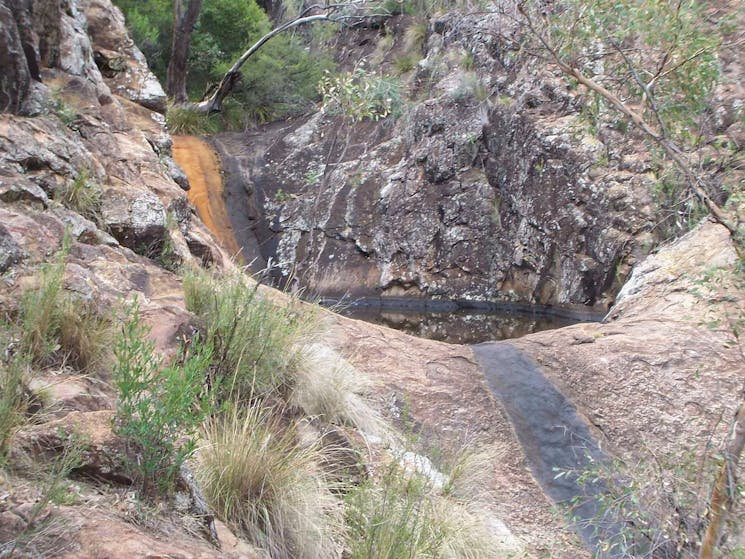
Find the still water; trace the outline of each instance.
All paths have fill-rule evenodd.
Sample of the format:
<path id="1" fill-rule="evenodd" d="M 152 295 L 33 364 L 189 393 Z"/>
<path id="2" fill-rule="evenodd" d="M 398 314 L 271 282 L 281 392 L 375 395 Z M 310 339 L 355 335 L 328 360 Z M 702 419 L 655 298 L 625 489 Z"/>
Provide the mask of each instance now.
<path id="1" fill-rule="evenodd" d="M 421 304 L 413 305 L 390 303 L 383 305 L 368 301 L 356 302 L 347 305 L 341 304 L 333 305 L 336 312 L 345 316 L 393 328 L 419 337 L 458 344 L 472 344 L 520 337 L 535 332 L 563 327 L 585 321 L 599 321 L 603 317 L 595 313 L 558 311 L 544 307 L 520 307 L 510 306 L 486 308 L 460 308 L 456 305 L 451 309 L 436 308 L 432 309 L 422 308 Z"/>

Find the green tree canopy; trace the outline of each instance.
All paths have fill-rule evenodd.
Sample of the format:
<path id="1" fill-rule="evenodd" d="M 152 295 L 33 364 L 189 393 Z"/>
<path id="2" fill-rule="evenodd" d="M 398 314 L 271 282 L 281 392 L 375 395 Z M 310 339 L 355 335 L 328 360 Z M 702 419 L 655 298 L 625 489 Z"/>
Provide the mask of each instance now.
<path id="1" fill-rule="evenodd" d="M 271 44 L 246 63 L 242 70 L 243 81 L 225 108 L 229 118 L 236 115 L 260 122 L 304 111 L 318 95 L 316 87 L 324 69 L 331 67 L 330 58 L 323 52 L 306 44 L 297 36 L 289 34 L 275 37 Z M 255 0 L 210 0 L 203 4 L 192 38 L 188 69 L 188 93 L 193 100 L 201 99 L 211 86 L 216 85 L 233 62 L 254 42 L 269 31 L 272 25 L 268 17 Z M 143 52 L 151 68 L 161 81 L 165 81 L 170 54 L 173 30 L 173 0 L 114 0 L 124 13 L 134 41 Z"/>

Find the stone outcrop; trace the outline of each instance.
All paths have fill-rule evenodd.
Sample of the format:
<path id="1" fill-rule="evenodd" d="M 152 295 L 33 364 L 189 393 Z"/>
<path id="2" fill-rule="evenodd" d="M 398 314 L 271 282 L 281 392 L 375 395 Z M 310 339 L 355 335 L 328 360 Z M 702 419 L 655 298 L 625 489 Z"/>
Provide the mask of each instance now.
<path id="1" fill-rule="evenodd" d="M 199 260 L 214 261 L 222 259 L 218 249 L 208 247 L 209 234 L 201 223 L 193 220 L 183 189 L 189 187 L 182 172 L 170 158 L 171 141 L 165 129 L 165 118 L 157 112 L 165 109 L 165 94 L 127 34 L 121 13 L 106 0 L 45 2 L 29 1 L 3 3 L 2 17 L 6 18 L 9 31 L 3 38 L 7 55 L 2 68 L 14 73 L 3 91 L 7 113 L 0 115 L 0 200 L 9 204 L 24 203 L 39 208 L 58 207 L 66 189 L 83 186 L 101 190 L 100 207 L 89 208 L 89 214 L 95 214 L 98 224 L 73 218 L 68 211 L 54 209 L 61 222 L 69 226 L 74 237 L 85 242 L 115 242 L 151 258 L 168 258 L 176 262 L 190 259 L 192 249 Z M 30 80 L 20 79 L 24 70 Z"/>
<path id="2" fill-rule="evenodd" d="M 325 277 L 299 276 L 320 290 L 494 299 L 505 296 L 539 302 L 606 304 L 628 266 L 650 244 L 644 156 L 629 156 L 608 130 L 602 138 L 578 132 L 572 96 L 550 77 L 517 62 L 512 51 L 486 34 L 473 34 L 466 23 L 444 18 L 433 23 L 414 82 L 432 88 L 433 99 L 416 104 L 395 125 L 365 122 L 351 128 L 328 112 L 271 127 L 245 156 L 245 136 L 222 136 L 216 143 L 236 163 L 227 196 L 251 194 L 251 206 L 230 205 L 255 232 L 251 255 L 301 264 L 301 273 L 316 265 L 332 271 Z M 17 89 L 0 80 L 0 251 L 0 310 L 13 314 L 23 289 L 34 284 L 40 266 L 59 250 L 67 230 L 70 242 L 63 287 L 82 301 L 113 309 L 125 299 L 138 298 L 158 351 L 167 358 L 177 352 L 178 338 L 193 318 L 185 309 L 181 279 L 161 267 L 168 256 L 231 266 L 210 232 L 195 218 L 183 192 L 188 183 L 170 160 L 170 140 L 160 113 L 162 97 L 108 0 L 0 1 L 0 23 L 10 30 L 0 38 L 0 64 L 19 79 Z M 741 294 L 696 296 L 689 280 L 711 265 L 731 266 L 732 252 L 722 228 L 709 224 L 638 268 L 605 324 L 581 325 L 512 342 L 515 347 L 541 364 L 549 378 L 572 400 L 603 446 L 623 457 L 638 455 L 648 441 L 659 451 L 695 450 L 726 427 L 714 418 L 730 415 L 741 388 L 741 362 L 724 329 L 702 330 L 709 308 L 742 305 Z M 417 339 L 376 326 L 329 315 L 330 331 L 323 342 L 356 359 L 357 366 L 377 380 L 377 393 L 391 415 L 414 425 L 428 440 L 456 449 L 467 438 L 497 447 L 485 494 L 492 526 L 519 550 L 559 559 L 586 557 L 532 476 L 503 408 L 490 392 L 469 348 Z M 254 557 L 257 553 L 219 524 L 221 550 L 186 528 L 178 514 L 153 524 L 126 489 L 102 490 L 86 485 L 86 473 L 117 483 L 127 481 L 118 459 L 122 452 L 109 424 L 116 398 L 106 374 L 81 377 L 62 369 L 38 374 L 31 388 L 48 398 L 48 424 L 24 428 L 13 443 L 16 450 L 49 459 L 61 454 L 68 434 L 87 433 L 84 468 L 69 486 L 74 502 L 44 507 L 38 519 L 59 521 L 65 532 L 51 534 L 50 557 Z M 4 541 L 32 527 L 30 515 L 40 490 L 0 473 L 0 538 Z M 78 180 L 101 188 L 100 206 L 90 213 L 62 205 L 63 193 Z M 485 104 L 468 74 L 453 68 L 467 48 L 483 70 L 483 84 L 510 98 Z M 548 107 L 567 107 L 561 119 L 543 112 Z M 592 165 L 606 153 L 611 161 L 601 172 Z"/>
<path id="3" fill-rule="evenodd" d="M 226 163 L 229 196 L 248 198 L 233 215 L 235 229 L 252 229 L 255 237 L 242 242 L 260 247 L 262 257 L 277 262 L 286 274 L 296 267 L 296 277 L 315 291 L 330 295 L 418 296 L 486 300 L 512 300 L 555 305 L 582 304 L 607 308 L 629 269 L 654 243 L 649 157 L 632 148 L 614 129 L 592 130 L 580 115 L 581 96 L 567 89 L 561 78 L 521 57 L 509 46 L 520 36 L 497 14 L 465 17 L 452 14 L 430 23 L 421 53 L 400 33 L 392 32 L 393 44 L 385 57 L 372 52 L 368 58 L 373 67 L 391 68 L 391 59 L 416 54 L 422 57 L 414 71 L 404 76 L 405 86 L 426 100 L 395 99 L 399 118 L 351 123 L 327 110 L 283 126 L 271 125 L 259 133 L 224 135 L 215 141 Z M 369 43 L 379 39 L 369 29 L 363 39 Z M 364 42 L 360 35 L 349 43 Z"/>
<path id="4" fill-rule="evenodd" d="M 570 399 L 584 417 L 604 451 L 621 459 L 631 476 L 643 477 L 650 496 L 680 507 L 682 529 L 694 530 L 706 508 L 720 454 L 729 437 L 734 415 L 743 398 L 743 347 L 737 324 L 745 312 L 745 293 L 742 281 L 733 271 L 737 257 L 727 230 L 720 225 L 705 221 L 698 228 L 650 256 L 637 266 L 619 294 L 617 302 L 603 323 L 583 324 L 530 335 L 507 342 L 538 363 L 559 390 Z M 745 543 L 741 529 L 731 529 L 723 554 Z M 745 506 L 741 498 L 732 519 L 745 519 Z M 740 463 L 738 476 L 745 475 L 745 467 Z"/>
<path id="5" fill-rule="evenodd" d="M 586 414 L 588 419 L 614 446 L 642 451 L 645 439 L 668 451 L 703 444 L 707 436 L 722 432 L 740 400 L 742 383 L 742 356 L 734 339 L 729 318 L 745 310 L 745 295 L 731 274 L 736 256 L 727 231 L 722 226 L 704 222 L 700 227 L 641 263 L 619 294 L 618 301 L 603 323 L 589 323 L 531 335 L 509 342 L 525 351 L 544 365 L 562 389 Z"/>
<path id="6" fill-rule="evenodd" d="M 179 263 L 231 264 L 211 233 L 194 215 L 184 192 L 189 183 L 170 157 L 171 141 L 164 124 L 165 95 L 127 34 L 121 14 L 108 0 L 0 0 L 0 275 L 0 314 L 13 317 L 24 290 L 38 284 L 40 267 L 56 255 L 68 238 L 63 287 L 80 304 L 108 310 L 113 318 L 124 301 L 138 299 L 158 351 L 167 359 L 178 350 L 177 334 L 193 318 L 185 309 L 179 277 L 163 269 Z M 130 485 L 124 442 L 112 433 L 112 420 L 116 399 L 107 368 L 79 375 L 63 365 L 31 374 L 27 388 L 34 394 L 32 414 L 43 405 L 44 417 L 15 435 L 11 448 L 14 471 L 0 472 L 0 555 L 16 540 L 34 532 L 35 555 L 53 557 L 192 557 L 236 559 L 256 556 L 254 550 L 221 525 L 222 551 L 206 538 L 197 536 L 204 523 L 188 526 L 191 511 L 185 509 L 161 519 L 163 526 L 144 525 Z M 41 464 L 49 465 L 63 455 L 74 437 L 80 443 L 81 458 L 66 485 L 72 501 L 36 507 L 46 486 L 29 482 Z M 2 352 L 13 353 L 15 343 L 3 344 Z"/>

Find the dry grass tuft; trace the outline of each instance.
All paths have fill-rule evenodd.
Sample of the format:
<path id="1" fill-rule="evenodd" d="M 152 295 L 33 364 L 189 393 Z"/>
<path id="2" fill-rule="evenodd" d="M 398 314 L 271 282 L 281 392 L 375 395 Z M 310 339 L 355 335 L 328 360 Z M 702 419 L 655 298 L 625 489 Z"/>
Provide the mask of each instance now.
<path id="1" fill-rule="evenodd" d="M 456 498 L 437 482 L 442 475 L 433 471 L 422 473 L 394 460 L 386 466 L 377 478 L 366 480 L 347 495 L 346 502 L 347 521 L 350 527 L 348 545 L 351 559 L 367 559 L 371 557 L 390 559 L 495 559 L 513 557 L 515 549 L 508 549 L 501 543 L 487 523 L 490 515 L 478 505 Z"/>
<path id="2" fill-rule="evenodd" d="M 53 262 L 42 266 L 37 286 L 22 294 L 17 321 L 17 328 L 20 334 L 20 350 L 29 355 L 34 365 L 45 366 L 63 363 L 71 365 L 81 372 L 103 363 L 110 354 L 110 346 L 113 339 L 113 330 L 110 319 L 99 313 L 91 304 L 79 301 L 63 289 L 66 249 L 62 250 Z"/>
<path id="3" fill-rule="evenodd" d="M 293 427 L 284 427 L 271 409 L 255 407 L 243 409 L 233 406 L 218 417 L 209 422 L 205 430 L 205 442 L 197 454 L 196 474 L 207 498 L 221 518 L 256 545 L 267 551 L 273 559 L 330 559 L 341 556 L 340 542 L 343 525 L 341 503 L 335 498 L 317 466 L 319 457 L 317 449 L 299 447 Z"/>
<path id="4" fill-rule="evenodd" d="M 302 348 L 312 337 L 317 324 L 311 307 L 288 295 L 284 303 L 276 303 L 258 292 L 258 284 L 251 285 L 246 277 L 236 274 L 218 277 L 201 270 L 188 272 L 184 279 L 184 288 L 187 308 L 198 316 L 203 324 L 206 342 L 214 347 L 215 378 L 221 386 L 221 397 L 229 399 L 244 399 L 271 394 L 284 394 L 291 386 L 302 357 Z"/>
<path id="5" fill-rule="evenodd" d="M 313 344 L 306 347 L 303 357 L 289 401 L 292 406 L 301 409 L 307 416 L 316 417 L 328 423 L 352 426 L 365 433 L 378 434 L 382 429 L 382 421 L 376 410 L 369 404 L 368 397 L 372 386 L 370 380 L 357 370 L 334 350 L 320 344 Z"/>
<path id="6" fill-rule="evenodd" d="M 80 371 L 88 371 L 99 366 L 104 365 L 111 356 L 110 348 L 114 338 L 114 332 L 111 320 L 101 314 L 91 305 L 76 303 L 68 298 L 62 306 L 62 319 L 59 331 L 59 343 L 64 361 Z"/>

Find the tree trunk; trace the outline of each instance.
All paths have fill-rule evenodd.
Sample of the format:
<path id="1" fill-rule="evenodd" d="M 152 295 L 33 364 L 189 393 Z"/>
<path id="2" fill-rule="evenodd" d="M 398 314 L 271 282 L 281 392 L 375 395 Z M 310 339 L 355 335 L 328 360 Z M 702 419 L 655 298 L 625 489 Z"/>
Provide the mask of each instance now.
<path id="1" fill-rule="evenodd" d="M 201 9 L 202 0 L 174 0 L 174 22 L 172 50 L 167 71 L 167 82 L 166 87 L 168 95 L 177 103 L 184 103 L 188 101 L 186 85 L 187 64 L 192 33 Z"/>

